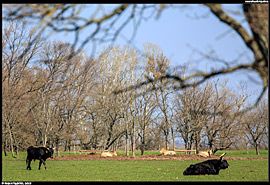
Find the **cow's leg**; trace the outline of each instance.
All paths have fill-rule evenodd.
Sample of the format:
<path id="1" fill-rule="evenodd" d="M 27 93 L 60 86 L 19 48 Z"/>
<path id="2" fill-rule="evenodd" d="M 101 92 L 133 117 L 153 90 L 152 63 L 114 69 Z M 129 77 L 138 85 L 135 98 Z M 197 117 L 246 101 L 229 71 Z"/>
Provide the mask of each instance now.
<path id="1" fill-rule="evenodd" d="M 46 160 L 47 159 L 43 160 L 43 165 L 44 163 L 45 170 L 47 170 L 46 163 L 45 164 Z"/>
<path id="2" fill-rule="evenodd" d="M 45 168 L 45 170 L 47 170 L 45 161 L 47 160 L 40 159 L 39 168 L 40 171 L 41 164 L 42 162 Z"/>
<path id="3" fill-rule="evenodd" d="M 42 163 L 40 158 L 39 165 L 39 169 L 40 171 L 41 163 Z"/>
<path id="4" fill-rule="evenodd" d="M 27 159 L 28 164 L 27 169 L 28 171 L 28 169 L 31 170 L 31 165 L 30 167 L 31 161 L 31 159 Z"/>
<path id="5" fill-rule="evenodd" d="M 28 169 L 28 159 L 26 159 L 27 171 Z"/>

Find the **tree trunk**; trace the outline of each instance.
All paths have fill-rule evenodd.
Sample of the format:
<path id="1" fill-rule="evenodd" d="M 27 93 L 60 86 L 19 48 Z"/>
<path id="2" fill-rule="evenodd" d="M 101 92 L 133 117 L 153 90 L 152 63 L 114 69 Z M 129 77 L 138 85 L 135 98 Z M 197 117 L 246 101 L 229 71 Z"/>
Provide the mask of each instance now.
<path id="1" fill-rule="evenodd" d="M 194 148 L 193 143 L 194 142 L 191 142 L 189 150 L 192 150 Z M 188 154 L 191 154 L 191 152 L 188 152 Z"/>
<path id="2" fill-rule="evenodd" d="M 173 134 L 173 151 L 175 151 L 175 136 Z"/>
<path id="3" fill-rule="evenodd" d="M 142 135 L 139 134 L 139 135 L 141 139 L 140 149 L 141 151 L 141 156 L 145 155 L 144 154 L 145 148 L 145 140 L 146 142 L 145 135 L 145 131 L 146 133 L 145 128 L 144 126 L 144 129 L 142 131 Z"/>
<path id="4" fill-rule="evenodd" d="M 5 140 L 4 147 L 4 152 L 5 156 L 8 156 L 7 147 L 6 142 Z"/>
<path id="5" fill-rule="evenodd" d="M 188 141 L 186 141 L 185 144 L 185 150 L 188 150 Z M 187 152 L 184 153 L 187 154 Z"/>
<path id="6" fill-rule="evenodd" d="M 196 153 L 195 151 L 196 155 L 198 152 L 199 146 L 198 146 L 200 142 L 199 136 L 198 132 L 195 136 L 195 141 L 194 145 L 195 143 L 195 147 Z"/>
<path id="7" fill-rule="evenodd" d="M 58 145 L 56 149 L 57 151 L 57 156 L 60 156 L 60 152 L 59 147 Z"/>
<path id="8" fill-rule="evenodd" d="M 145 155 L 144 154 L 145 146 L 145 135 L 144 130 L 142 134 L 141 148 L 141 156 Z"/>
<path id="9" fill-rule="evenodd" d="M 175 151 L 175 137 L 174 132 L 172 127 L 171 126 L 171 131 L 173 142 L 173 151 Z"/>
<path id="10" fill-rule="evenodd" d="M 59 145 L 59 136 L 57 134 L 56 139 L 55 143 L 56 145 L 57 156 L 60 156 Z"/>
<path id="11" fill-rule="evenodd" d="M 18 144 L 14 136 L 13 134 L 13 137 L 15 146 L 15 150 L 16 156 L 15 157 L 17 158 L 19 154 L 18 145 Z"/>
<path id="12" fill-rule="evenodd" d="M 256 155 L 260 155 L 259 150 L 259 146 L 256 142 L 255 147 L 256 151 Z"/>
<path id="13" fill-rule="evenodd" d="M 69 149 L 70 143 L 69 145 L 70 141 L 68 138 L 66 141 L 65 139 L 65 145 L 64 149 L 65 147 L 64 151 L 69 151 Z"/>
<path id="14" fill-rule="evenodd" d="M 168 143 L 169 145 L 169 136 L 168 132 L 166 132 L 165 139 L 166 144 L 165 142 L 166 150 L 170 149 L 169 148 Z"/>
<path id="15" fill-rule="evenodd" d="M 196 142 L 195 147 L 195 154 L 199 153 L 198 152 L 198 146 Z"/>
<path id="16" fill-rule="evenodd" d="M 7 133 L 5 133 L 4 136 L 4 152 L 5 156 L 8 156 L 7 147 L 8 146 L 7 141 Z"/>
<path id="17" fill-rule="evenodd" d="M 42 142 L 43 147 L 46 147 L 47 140 L 47 136 L 48 135 L 44 134 L 43 143 Z"/>
<path id="18" fill-rule="evenodd" d="M 126 156 L 129 156 L 129 138 L 127 130 L 126 131 Z"/>
<path id="19" fill-rule="evenodd" d="M 76 154 L 76 150 L 75 143 L 74 141 L 73 150 L 74 154 Z"/>
<path id="20" fill-rule="evenodd" d="M 246 149 L 246 154 L 248 154 L 248 141 L 247 137 L 245 141 Z"/>
<path id="21" fill-rule="evenodd" d="M 9 124 L 8 125 L 9 134 L 10 140 L 10 147 L 13 159 L 14 158 L 16 158 L 16 156 L 14 154 L 13 139 L 11 131 Z"/>
<path id="22" fill-rule="evenodd" d="M 136 153 L 135 155 L 136 145 L 135 141 L 136 142 L 135 140 L 136 138 L 135 139 L 136 135 L 135 130 L 135 124 L 133 124 L 133 131 L 132 144 L 132 157 L 135 157 Z"/>

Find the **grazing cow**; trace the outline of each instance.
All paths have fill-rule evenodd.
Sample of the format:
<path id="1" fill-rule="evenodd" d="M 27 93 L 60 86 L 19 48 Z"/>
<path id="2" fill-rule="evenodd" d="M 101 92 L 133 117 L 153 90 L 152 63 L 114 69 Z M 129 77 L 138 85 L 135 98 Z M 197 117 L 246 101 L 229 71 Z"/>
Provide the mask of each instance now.
<path id="1" fill-rule="evenodd" d="M 116 151 L 104 151 L 102 152 L 101 153 L 101 157 L 108 157 L 117 156 L 117 155 Z"/>
<path id="2" fill-rule="evenodd" d="M 35 147 L 31 146 L 27 148 L 27 160 L 26 158 L 27 169 L 31 170 L 30 162 L 34 159 L 34 162 L 36 159 L 40 160 L 39 165 L 39 169 L 40 171 L 41 163 L 43 163 L 45 167 L 45 170 L 47 170 L 45 162 L 48 157 L 53 158 L 53 148 L 50 148 L 48 149 L 44 147 Z"/>
<path id="3" fill-rule="evenodd" d="M 213 153 L 211 149 L 207 149 L 206 151 L 199 152 L 198 156 L 205 157 L 211 157 L 209 156 L 213 155 Z"/>
<path id="4" fill-rule="evenodd" d="M 163 148 L 160 150 L 160 154 L 161 153 L 165 155 L 176 155 L 176 152 L 174 151 L 169 151 Z"/>
<path id="5" fill-rule="evenodd" d="M 229 167 L 229 165 L 227 161 L 226 160 L 222 160 L 222 157 L 227 153 L 223 153 L 220 157 L 220 159 L 215 159 L 209 160 L 199 163 L 192 165 L 189 166 L 183 173 L 183 175 L 218 175 L 220 169 L 225 169 Z"/>

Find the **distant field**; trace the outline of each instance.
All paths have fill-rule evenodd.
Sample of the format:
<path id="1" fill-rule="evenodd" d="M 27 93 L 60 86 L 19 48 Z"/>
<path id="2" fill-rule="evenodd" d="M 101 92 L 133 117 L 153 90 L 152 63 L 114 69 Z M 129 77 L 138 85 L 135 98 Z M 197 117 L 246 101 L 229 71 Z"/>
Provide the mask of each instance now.
<path id="1" fill-rule="evenodd" d="M 10 155 L 6 157 L 2 154 L 2 181 L 268 181 L 268 160 L 234 160 L 228 161 L 230 165 L 230 168 L 220 171 L 220 175 L 214 176 L 183 176 L 183 171 L 191 164 L 196 163 L 200 161 L 110 161 L 106 160 L 80 161 L 47 161 L 47 171 L 45 171 L 43 165 L 40 171 L 38 169 L 38 161 L 32 163 L 32 170 L 30 171 L 26 170 L 26 165 L 25 163 L 26 153 L 22 151 L 17 159 L 13 159 Z M 257 156 L 251 150 L 248 155 L 244 152 L 238 151 L 227 151 L 227 155 L 231 157 L 243 157 L 254 158 Z M 264 150 L 258 158 L 268 158 L 268 151 Z M 63 151 L 62 155 L 75 154 L 73 153 L 64 153 Z M 145 154 L 156 154 L 150 151 Z"/>
<path id="2" fill-rule="evenodd" d="M 260 155 L 256 155 L 256 154 L 255 150 L 249 150 L 248 154 L 247 155 L 246 151 L 234 150 L 225 150 L 221 151 L 218 151 L 214 154 L 216 155 L 220 155 L 225 152 L 227 157 L 235 157 L 254 158 L 268 158 L 268 150 L 262 150 L 260 151 Z M 26 152 L 19 152 L 19 154 L 18 158 L 15 159 L 11 157 L 11 153 L 6 157 L 5 157 L 3 152 L 2 151 L 3 160 L 7 159 L 10 160 L 26 159 Z M 60 155 L 75 155 L 73 154 L 79 155 L 79 152 L 76 153 L 72 152 L 61 152 Z M 160 152 L 158 151 L 145 151 L 145 155 L 154 154 L 160 154 Z M 124 155 L 127 153 L 124 151 L 117 151 L 117 154 L 121 154 Z M 140 151 L 136 151 L 136 156 L 140 156 L 141 155 Z M 179 154 L 185 154 L 182 152 L 176 152 Z M 133 152 L 129 152 L 130 157 L 132 153 Z M 54 157 L 55 156 L 58 154 L 54 153 Z"/>
<path id="3" fill-rule="evenodd" d="M 256 151 L 254 150 L 249 150 L 247 155 L 246 151 L 234 150 L 221 150 L 223 151 L 218 151 L 214 154 L 216 155 L 220 155 L 226 152 L 226 156 L 229 157 L 236 157 L 253 158 L 268 158 L 268 150 L 262 150 L 260 151 L 260 155 L 256 155 Z M 159 151 L 147 151 L 146 150 L 145 155 L 154 154 L 159 154 Z M 136 156 L 140 156 L 140 152 L 138 151 L 136 151 Z M 120 154 L 125 154 L 125 152 L 123 151 L 119 152 L 116 153 Z M 184 154 L 184 152 L 177 152 L 177 154 Z M 130 151 L 129 153 L 130 157 L 132 154 Z M 62 154 L 61 152 L 61 155 L 65 155 L 64 153 Z M 73 152 L 72 154 L 74 154 Z"/>

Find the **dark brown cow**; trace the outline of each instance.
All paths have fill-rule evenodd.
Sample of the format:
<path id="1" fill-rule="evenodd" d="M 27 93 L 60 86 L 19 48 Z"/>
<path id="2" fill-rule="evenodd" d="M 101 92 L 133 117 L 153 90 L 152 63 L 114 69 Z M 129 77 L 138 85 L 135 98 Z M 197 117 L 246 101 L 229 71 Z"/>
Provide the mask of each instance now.
<path id="1" fill-rule="evenodd" d="M 41 163 L 45 164 L 44 165 L 46 171 L 47 170 L 45 162 L 47 158 L 51 157 L 52 159 L 53 155 L 53 148 L 50 148 L 48 149 L 44 147 L 35 147 L 31 146 L 27 148 L 27 160 L 26 158 L 27 169 L 31 170 L 31 166 L 30 165 L 32 160 L 34 159 L 34 162 L 36 159 L 40 160 L 39 165 L 39 169 L 40 171 Z"/>
<path id="2" fill-rule="evenodd" d="M 192 165 L 189 166 L 183 173 L 183 175 L 218 175 L 220 170 L 221 169 L 225 169 L 229 167 L 227 160 L 222 160 L 222 157 L 227 153 L 223 153 L 220 157 L 220 159 L 215 159 L 209 160 L 199 163 Z"/>

